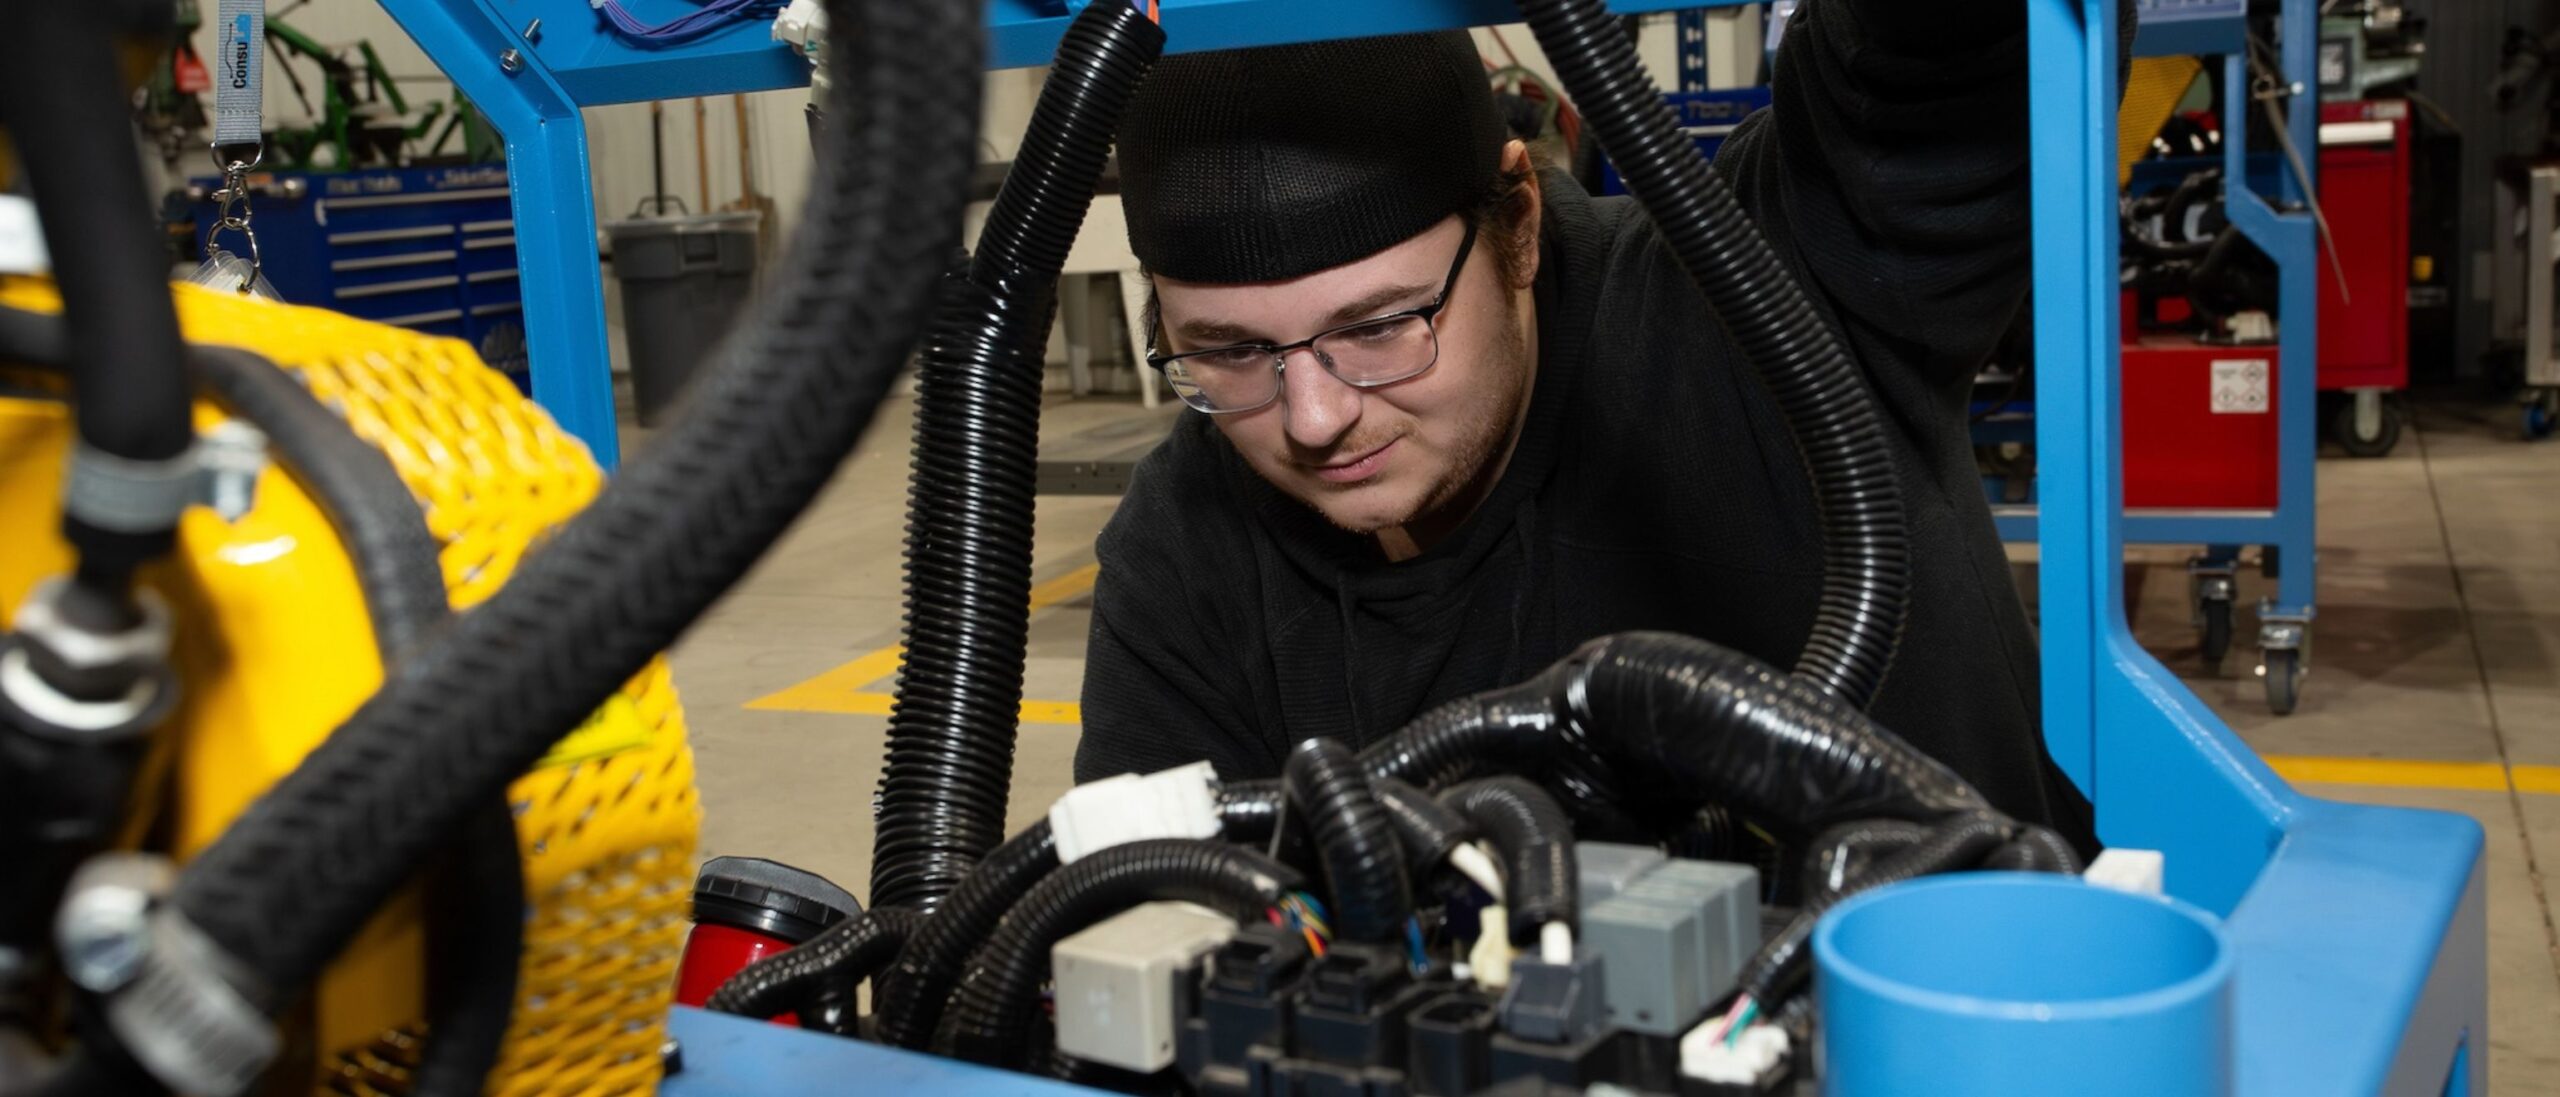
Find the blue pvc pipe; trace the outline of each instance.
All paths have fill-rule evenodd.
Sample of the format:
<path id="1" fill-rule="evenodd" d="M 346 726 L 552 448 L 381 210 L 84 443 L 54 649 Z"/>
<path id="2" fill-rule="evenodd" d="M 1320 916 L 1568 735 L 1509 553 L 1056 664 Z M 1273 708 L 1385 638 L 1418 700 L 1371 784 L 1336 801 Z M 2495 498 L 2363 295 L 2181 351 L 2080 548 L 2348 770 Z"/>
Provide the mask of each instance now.
<path id="1" fill-rule="evenodd" d="M 2231 954 L 2216 919 L 2182 902 L 2105 890 L 2068 877 L 2011 873 L 1981 873 L 1937 877 L 1881 888 L 1842 903 L 1820 921 L 1814 939 L 1823 1034 L 1820 1067 L 1825 1097 L 1894 1097 L 1959 1093 L 1979 1097 L 2073 1094 L 2082 1097 L 2218 1097 L 2231 1094 Z"/>

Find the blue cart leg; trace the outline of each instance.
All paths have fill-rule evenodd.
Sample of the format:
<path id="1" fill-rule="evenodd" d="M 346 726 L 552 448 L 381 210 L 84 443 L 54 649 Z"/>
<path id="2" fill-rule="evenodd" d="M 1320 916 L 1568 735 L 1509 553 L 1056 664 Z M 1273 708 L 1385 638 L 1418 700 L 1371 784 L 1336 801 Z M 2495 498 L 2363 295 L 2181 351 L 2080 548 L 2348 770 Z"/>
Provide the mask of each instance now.
<path id="1" fill-rule="evenodd" d="M 382 0 L 382 5 L 506 138 L 527 345 L 535 399 L 609 471 L 619 462 L 591 186 L 583 121 L 576 104 L 538 62 L 516 28 L 500 24 L 482 5 L 441 0 Z"/>

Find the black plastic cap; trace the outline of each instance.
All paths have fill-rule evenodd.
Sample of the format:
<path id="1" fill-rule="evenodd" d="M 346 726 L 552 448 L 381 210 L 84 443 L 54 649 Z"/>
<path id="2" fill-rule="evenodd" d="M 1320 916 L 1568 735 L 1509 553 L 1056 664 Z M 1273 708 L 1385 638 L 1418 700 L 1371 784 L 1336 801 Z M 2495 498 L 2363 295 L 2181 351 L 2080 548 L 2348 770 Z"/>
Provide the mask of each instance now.
<path id="1" fill-rule="evenodd" d="M 698 872 L 693 895 L 693 920 L 698 923 L 719 924 L 772 936 L 797 945 L 837 922 L 861 912 L 861 905 L 852 895 L 823 877 L 767 859 L 724 856 L 708 860 Z"/>

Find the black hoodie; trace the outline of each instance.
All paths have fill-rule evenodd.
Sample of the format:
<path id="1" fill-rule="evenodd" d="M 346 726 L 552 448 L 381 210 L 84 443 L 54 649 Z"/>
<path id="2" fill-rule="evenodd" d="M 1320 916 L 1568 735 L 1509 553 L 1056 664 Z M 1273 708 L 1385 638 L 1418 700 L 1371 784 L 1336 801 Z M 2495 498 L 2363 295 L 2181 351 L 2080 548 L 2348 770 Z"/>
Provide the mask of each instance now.
<path id="1" fill-rule="evenodd" d="M 1785 421 L 1643 212 L 1628 199 L 1588 197 L 1569 177 L 1548 172 L 1537 287 L 1539 366 L 1523 431 L 1501 482 L 1459 531 L 1414 560 L 1387 564 L 1371 539 L 1342 532 L 1256 475 L 1205 415 L 1189 412 L 1141 466 L 1097 546 L 1101 567 L 1087 659 L 1078 780 L 1208 759 L 1227 780 L 1276 776 L 1292 743 L 1320 735 L 1366 746 L 1439 701 L 1522 679 L 1599 634 L 1642 628 L 1697 635 L 1788 667 L 1805 641 L 1822 575 L 1813 494 Z M 2089 842 L 2088 805 L 2051 764 L 2040 737 L 2036 646 L 1980 488 L 1966 422 L 1970 379 L 2017 311 L 2028 282 L 2025 7 L 2014 1 L 1817 0 L 1798 13 L 1776 67 L 1774 107 L 1747 120 L 1719 152 L 1718 169 L 1849 342 L 1886 412 L 1908 513 L 1913 583 L 1901 645 L 1872 714 L 1973 783 L 2004 811 Z"/>

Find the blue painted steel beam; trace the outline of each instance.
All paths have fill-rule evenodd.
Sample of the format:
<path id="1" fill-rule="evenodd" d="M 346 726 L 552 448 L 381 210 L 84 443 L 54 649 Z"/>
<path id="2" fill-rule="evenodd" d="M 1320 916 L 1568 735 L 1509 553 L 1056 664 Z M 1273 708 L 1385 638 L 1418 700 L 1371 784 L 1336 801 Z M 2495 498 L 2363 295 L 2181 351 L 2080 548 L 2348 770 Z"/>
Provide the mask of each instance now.
<path id="1" fill-rule="evenodd" d="M 511 73 L 501 59 L 507 50 L 522 50 L 521 24 L 502 20 L 486 0 L 383 0 L 383 6 L 501 133 L 506 145 L 528 356 L 534 398 L 608 470 L 619 460 L 597 247 L 597 235 L 583 121 L 576 100 L 539 65 L 520 62 Z"/>

